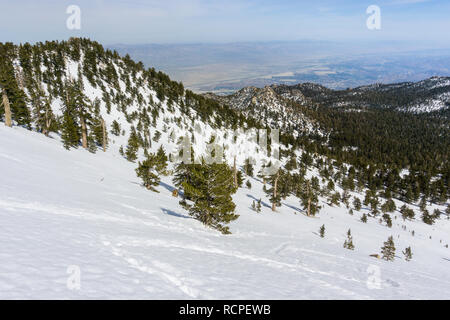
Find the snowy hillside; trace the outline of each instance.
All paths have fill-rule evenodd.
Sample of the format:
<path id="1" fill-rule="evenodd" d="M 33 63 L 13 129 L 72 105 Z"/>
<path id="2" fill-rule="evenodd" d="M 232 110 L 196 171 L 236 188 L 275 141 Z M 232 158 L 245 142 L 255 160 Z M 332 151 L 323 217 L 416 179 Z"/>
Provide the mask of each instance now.
<path id="1" fill-rule="evenodd" d="M 84 298 L 191 299 L 195 298 L 300 299 L 407 299 L 411 298 L 446 299 L 450 298 L 450 249 L 444 246 L 450 242 L 450 221 L 442 216 L 433 227 L 417 220 L 403 222 L 398 212 L 392 213 L 393 225 L 391 229 L 371 217 L 366 224 L 360 221 L 361 214 L 368 211 L 366 207 L 352 215 L 343 207 L 330 207 L 321 199 L 322 211 L 315 217 L 305 217 L 296 197 L 288 197 L 274 213 L 258 179 L 251 178 L 252 189 L 240 188 L 234 196 L 240 218 L 230 224 L 231 235 L 224 236 L 191 218 L 171 194 L 173 186 L 170 178 L 163 178 L 157 194 L 142 187 L 134 171 L 136 165 L 122 158 L 114 148 L 94 154 L 82 149 L 65 150 L 55 133 L 50 139 L 41 134 L 18 127 L 8 128 L 0 123 L 0 164 L 2 168 L 0 190 L 0 298 L 26 298 L 45 299 Z M 389 262 L 368 256 L 380 252 L 380 248 L 391 234 L 397 248 L 395 261 Z M 75 289 L 67 284 L 72 274 L 78 267 L 80 272 L 80 289 Z M 350 228 L 355 249 L 350 251 L 342 247 Z M 250 208 L 253 200 L 260 198 L 263 203 L 262 213 L 257 213 Z M 407 263 L 400 252 L 410 245 L 414 257 Z M 319 227 L 325 224 L 325 238 L 318 237 Z M 402 204 L 395 200 L 398 208 Z"/>

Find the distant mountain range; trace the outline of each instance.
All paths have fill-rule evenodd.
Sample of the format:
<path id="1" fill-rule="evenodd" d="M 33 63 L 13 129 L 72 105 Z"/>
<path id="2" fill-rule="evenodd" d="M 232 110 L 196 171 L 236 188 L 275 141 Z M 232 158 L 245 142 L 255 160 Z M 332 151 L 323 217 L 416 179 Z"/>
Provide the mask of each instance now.
<path id="1" fill-rule="evenodd" d="M 243 110 L 256 104 L 285 107 L 290 101 L 307 106 L 320 106 L 358 109 L 365 108 L 385 108 L 413 113 L 448 112 L 450 105 L 450 77 L 433 77 L 419 82 L 405 82 L 390 84 L 375 84 L 344 90 L 333 90 L 319 84 L 307 83 L 302 83 L 294 85 L 273 85 L 262 88 L 246 87 L 233 94 L 225 96 L 220 96 L 210 93 L 205 95 L 226 104 L 236 109 Z M 279 110 L 284 113 L 284 109 Z"/>

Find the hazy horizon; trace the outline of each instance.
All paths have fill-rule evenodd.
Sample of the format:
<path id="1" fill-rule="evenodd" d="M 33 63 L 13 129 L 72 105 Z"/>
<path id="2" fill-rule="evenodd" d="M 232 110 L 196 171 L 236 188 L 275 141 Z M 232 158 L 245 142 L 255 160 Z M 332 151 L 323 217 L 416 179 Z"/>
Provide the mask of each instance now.
<path id="1" fill-rule="evenodd" d="M 10 1 L 0 0 L 2 7 L 0 14 L 0 42 L 30 42 L 67 39 L 72 36 L 87 37 L 105 44 L 150 44 L 220 43 L 312 40 L 319 41 L 353 41 L 357 42 L 370 41 L 402 41 L 426 44 L 432 42 L 436 48 L 448 47 L 450 40 L 450 21 L 447 14 L 450 10 L 450 2 L 443 0 L 392 0 L 366 1 L 344 0 L 339 2 L 328 0 L 318 0 L 313 3 L 301 0 L 260 0 L 230 0 L 225 3 L 214 0 L 169 1 L 117 0 L 107 1 L 101 0 L 89 1 L 85 0 L 71 1 L 42 0 L 38 2 L 30 0 Z M 76 5 L 80 9 L 81 17 L 80 29 L 68 29 L 65 22 L 71 14 L 66 12 L 69 5 Z M 372 15 L 366 11 L 374 4 L 380 9 L 380 29 L 374 30 L 367 28 L 366 21 Z"/>

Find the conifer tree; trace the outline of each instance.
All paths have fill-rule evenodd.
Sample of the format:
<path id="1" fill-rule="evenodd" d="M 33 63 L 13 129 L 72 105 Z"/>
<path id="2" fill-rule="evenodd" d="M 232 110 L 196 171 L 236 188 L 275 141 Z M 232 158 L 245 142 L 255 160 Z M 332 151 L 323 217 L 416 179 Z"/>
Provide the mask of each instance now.
<path id="1" fill-rule="evenodd" d="M 155 192 L 158 192 L 154 187 L 159 185 L 160 179 L 158 175 L 157 167 L 159 160 L 157 156 L 153 154 L 149 154 L 147 158 L 143 162 L 139 162 L 138 168 L 136 170 L 137 176 L 141 178 L 143 182 L 143 184 L 146 188 Z"/>
<path id="2" fill-rule="evenodd" d="M 385 213 L 382 217 L 384 221 L 385 221 L 387 226 L 390 228 L 392 227 L 392 220 L 389 214 Z"/>
<path id="3" fill-rule="evenodd" d="M 57 128 L 56 123 L 56 119 L 51 107 L 52 97 L 44 97 L 44 91 L 40 88 L 35 92 L 34 90 L 30 93 L 32 97 L 33 111 L 34 123 L 35 121 L 37 131 L 42 133 L 47 136 L 48 136 L 51 131 L 55 131 Z"/>
<path id="4" fill-rule="evenodd" d="M 430 214 L 427 209 L 423 209 L 425 210 L 422 210 L 422 221 L 427 224 L 432 225 L 435 223 L 433 215 Z"/>
<path id="5" fill-rule="evenodd" d="M 257 202 L 256 206 L 256 210 L 259 214 L 261 211 L 261 200 L 260 198 Z"/>
<path id="6" fill-rule="evenodd" d="M 351 233 L 351 232 L 350 228 L 347 233 L 347 238 L 344 243 L 343 247 L 350 250 L 354 250 L 354 246 Z"/>
<path id="7" fill-rule="evenodd" d="M 266 194 L 268 195 L 269 199 L 272 204 L 272 211 L 276 211 L 276 207 L 282 206 L 281 205 L 281 195 L 278 190 L 278 184 L 280 176 L 280 170 L 277 170 L 277 171 L 274 175 L 270 176 L 269 180 L 271 184 L 270 188 L 265 190 Z"/>
<path id="8" fill-rule="evenodd" d="M 185 192 L 190 195 L 193 205 L 187 205 L 189 214 L 206 225 L 219 230 L 225 234 L 230 234 L 229 227 L 224 225 L 238 218 L 238 216 L 235 212 L 235 204 L 233 203 L 231 195 L 237 190 L 234 184 L 233 171 L 224 163 L 220 164 L 216 163 L 210 164 L 206 164 L 203 160 L 201 164 L 192 164 L 187 167 L 191 175 L 189 181 L 185 180 L 182 184 Z"/>
<path id="9" fill-rule="evenodd" d="M 319 233 L 320 237 L 324 238 L 325 234 L 325 225 L 322 225 L 319 230 Z"/>
<path id="10" fill-rule="evenodd" d="M 382 258 L 387 261 L 393 261 L 395 257 L 395 253 L 396 249 L 394 243 L 393 238 L 391 235 L 385 243 L 384 241 L 384 245 L 381 249 Z"/>
<path id="11" fill-rule="evenodd" d="M 137 158 L 137 152 L 139 148 L 139 142 L 137 134 L 134 128 L 132 126 L 130 136 L 128 140 L 128 145 L 127 145 L 125 153 L 127 160 L 134 162 Z"/>
<path id="12" fill-rule="evenodd" d="M 66 149 L 77 148 L 79 144 L 80 137 L 79 128 L 72 114 L 69 110 L 65 110 L 63 116 L 62 126 L 61 133 L 61 138 Z"/>
<path id="13" fill-rule="evenodd" d="M 384 213 L 394 212 L 396 210 L 396 206 L 394 201 L 392 199 L 388 199 L 381 207 L 381 211 Z"/>
<path id="14" fill-rule="evenodd" d="M 407 249 L 406 247 L 404 251 L 401 252 L 404 254 L 405 258 L 406 261 L 410 261 L 412 258 L 412 252 L 411 247 L 407 247 Z"/>
<path id="15" fill-rule="evenodd" d="M 360 211 L 362 207 L 361 203 L 361 199 L 360 201 L 359 197 L 354 197 L 353 205 L 355 210 L 358 211 Z"/>
<path id="16" fill-rule="evenodd" d="M 306 210 L 307 215 L 310 216 L 314 216 L 319 212 L 320 208 L 318 204 L 318 198 L 317 191 L 314 187 L 312 181 L 306 180 L 302 187 L 300 189 L 298 193 L 299 198 L 304 210 Z"/>
<path id="17" fill-rule="evenodd" d="M 5 119 L 5 124 L 7 127 L 11 127 L 12 125 L 12 117 L 9 99 L 7 95 L 6 91 L 2 85 L 0 83 L 0 89 L 2 92 L 2 105 L 4 109 Z"/>
<path id="18" fill-rule="evenodd" d="M 409 219 L 411 220 L 415 218 L 414 217 L 415 215 L 413 210 L 409 208 L 405 205 L 404 205 L 400 208 L 400 212 L 402 216 L 402 217 L 404 220 Z"/>
<path id="19" fill-rule="evenodd" d="M 361 218 L 361 220 L 363 223 L 367 223 L 367 215 L 364 213 Z"/>
<path id="20" fill-rule="evenodd" d="M 0 115 L 3 113 L 5 117 L 5 125 L 11 126 L 14 119 L 18 125 L 27 127 L 29 130 L 31 127 L 31 118 L 30 113 L 26 105 L 26 96 L 23 90 L 19 88 L 16 76 L 16 71 L 13 64 L 13 61 L 16 57 L 15 52 L 15 48 L 7 44 L 0 43 L 0 90 L 2 95 Z"/>
<path id="21" fill-rule="evenodd" d="M 162 145 L 158 148 L 156 155 L 157 160 L 156 167 L 156 171 L 161 175 L 167 175 L 167 165 L 168 159 L 166 155 L 165 151 Z"/>
<path id="22" fill-rule="evenodd" d="M 243 169 L 244 169 L 245 174 L 251 177 L 253 177 L 254 172 L 253 174 L 254 168 L 252 162 L 253 161 L 249 158 L 248 157 L 245 161 Z"/>

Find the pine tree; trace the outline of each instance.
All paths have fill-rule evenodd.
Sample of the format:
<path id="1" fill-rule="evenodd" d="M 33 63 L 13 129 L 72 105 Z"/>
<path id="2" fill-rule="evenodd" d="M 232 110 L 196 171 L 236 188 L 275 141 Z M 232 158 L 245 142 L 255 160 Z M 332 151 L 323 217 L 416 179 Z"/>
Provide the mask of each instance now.
<path id="1" fill-rule="evenodd" d="M 389 214 L 385 213 L 382 217 L 384 221 L 385 221 L 387 226 L 390 228 L 392 227 L 392 220 Z"/>
<path id="2" fill-rule="evenodd" d="M 425 210 L 422 210 L 422 221 L 427 224 L 432 225 L 433 225 L 435 221 L 433 215 L 430 214 L 427 209 L 423 209 Z"/>
<path id="3" fill-rule="evenodd" d="M 392 199 L 388 199 L 381 207 L 381 211 L 384 213 L 394 212 L 396 210 L 396 206 L 394 201 Z"/>
<path id="4" fill-rule="evenodd" d="M 166 155 L 165 151 L 162 145 L 158 148 L 156 155 L 157 161 L 156 167 L 156 171 L 161 175 L 167 175 L 167 165 L 168 159 Z"/>
<path id="5" fill-rule="evenodd" d="M 245 161 L 243 168 L 246 175 L 253 177 L 254 172 L 254 168 L 252 163 L 252 159 L 248 158 Z"/>
<path id="6" fill-rule="evenodd" d="M 367 223 L 367 215 L 364 213 L 361 218 L 361 220 L 363 223 Z"/>
<path id="7" fill-rule="evenodd" d="M 128 140 L 128 144 L 126 148 L 125 154 L 128 161 L 134 162 L 137 158 L 137 152 L 139 148 L 139 142 L 138 137 L 134 128 L 132 126 L 130 136 Z"/>
<path id="8" fill-rule="evenodd" d="M 66 149 L 75 148 L 77 148 L 79 144 L 80 138 L 79 128 L 76 123 L 70 111 L 66 110 L 63 115 L 62 127 L 61 134 L 61 138 Z"/>
<path id="9" fill-rule="evenodd" d="M 351 232 L 350 228 L 347 233 L 347 238 L 344 243 L 343 247 L 350 250 L 354 250 L 354 246 L 351 233 Z"/>
<path id="10" fill-rule="evenodd" d="M 249 180 L 247 180 L 246 183 L 247 188 L 250 189 L 251 189 L 252 186 Z"/>
<path id="11" fill-rule="evenodd" d="M 406 261 L 410 261 L 412 258 L 412 252 L 411 247 L 407 247 L 402 253 L 404 254 L 405 258 Z"/>
<path id="12" fill-rule="evenodd" d="M 4 112 L 5 120 L 5 125 L 11 126 L 14 119 L 18 125 L 27 127 L 29 130 L 31 127 L 31 118 L 30 113 L 26 105 L 26 96 L 23 90 L 19 88 L 16 77 L 16 71 L 13 64 L 15 57 L 14 47 L 10 46 L 10 44 L 6 44 L 0 43 L 0 89 L 2 96 L 1 106 L 3 107 L 0 111 L 0 115 Z"/>
<path id="13" fill-rule="evenodd" d="M 255 211 L 258 211 L 256 209 L 256 205 L 254 200 L 253 200 L 251 208 Z"/>
<path id="14" fill-rule="evenodd" d="M 325 234 L 325 225 L 322 225 L 319 230 L 319 233 L 320 237 L 324 238 Z"/>
<path id="15" fill-rule="evenodd" d="M 265 190 L 266 193 L 269 198 L 269 199 L 272 204 L 272 211 L 276 211 L 276 207 L 282 206 L 281 205 L 281 195 L 278 190 L 278 184 L 280 176 L 280 170 L 278 170 L 274 175 L 270 176 L 269 180 L 271 184 L 270 188 Z"/>
<path id="16" fill-rule="evenodd" d="M 238 189 L 234 186 L 233 171 L 225 163 L 219 164 L 215 163 L 211 164 L 205 164 L 203 160 L 202 164 L 195 164 L 189 165 L 188 169 L 191 175 L 190 181 L 183 181 L 183 190 L 192 197 L 193 205 L 187 205 L 189 214 L 206 225 L 219 230 L 224 234 L 230 234 L 229 227 L 224 225 L 238 218 L 238 216 L 235 212 L 235 204 L 233 203 L 231 195 Z"/>
<path id="17" fill-rule="evenodd" d="M 137 176 L 141 178 L 143 182 L 143 184 L 146 188 L 155 192 L 158 192 L 154 187 L 159 185 L 160 179 L 158 175 L 157 168 L 159 160 L 157 156 L 153 154 L 149 154 L 147 158 L 142 163 L 140 162 L 138 163 L 138 167 L 136 170 Z"/>
<path id="18" fill-rule="evenodd" d="M 306 210 L 308 216 L 314 216 L 319 212 L 320 208 L 318 204 L 318 198 L 317 191 L 314 187 L 312 181 L 306 180 L 305 182 L 298 192 L 298 194 L 299 198 L 304 210 Z"/>
<path id="19" fill-rule="evenodd" d="M 120 124 L 115 120 L 114 119 L 111 125 L 111 133 L 116 136 L 119 136 L 121 131 Z"/>
<path id="20" fill-rule="evenodd" d="M 360 211 L 362 206 L 361 201 L 359 198 L 360 197 L 354 197 L 353 205 L 355 210 L 358 211 Z"/>
<path id="21" fill-rule="evenodd" d="M 182 162 L 181 162 L 176 165 L 175 164 L 173 182 L 175 186 L 179 189 L 183 189 L 183 185 L 186 183 L 188 185 L 192 183 L 193 177 L 192 171 L 190 169 L 191 164 L 186 164 Z M 183 190 L 183 199 L 191 199 L 191 197 L 188 190 Z"/>
<path id="22" fill-rule="evenodd" d="M 12 125 L 12 117 L 9 99 L 7 95 L 6 91 L 2 85 L 0 83 L 0 89 L 2 92 L 2 105 L 4 109 L 5 119 L 5 124 L 7 127 L 11 127 Z"/>
<path id="23" fill-rule="evenodd" d="M 261 200 L 260 198 L 257 202 L 256 209 L 256 210 L 259 214 L 261 211 Z"/>
<path id="24" fill-rule="evenodd" d="M 51 107 L 52 97 L 44 97 L 44 93 L 42 89 L 40 89 L 35 92 L 31 92 L 33 108 L 33 115 L 36 126 L 37 131 L 43 133 L 44 135 L 48 136 L 51 131 L 57 131 L 56 119 Z"/>
<path id="25" fill-rule="evenodd" d="M 395 253 L 396 249 L 394 243 L 393 238 L 391 235 L 385 243 L 384 241 L 384 245 L 381 249 L 382 258 L 387 261 L 393 261 L 395 257 Z"/>
<path id="26" fill-rule="evenodd" d="M 405 205 L 404 205 L 400 208 L 400 212 L 402 216 L 402 217 L 404 220 L 409 219 L 411 220 L 415 218 L 414 217 L 415 215 L 413 210 L 409 208 Z"/>

